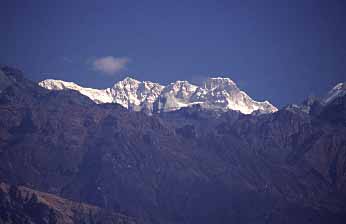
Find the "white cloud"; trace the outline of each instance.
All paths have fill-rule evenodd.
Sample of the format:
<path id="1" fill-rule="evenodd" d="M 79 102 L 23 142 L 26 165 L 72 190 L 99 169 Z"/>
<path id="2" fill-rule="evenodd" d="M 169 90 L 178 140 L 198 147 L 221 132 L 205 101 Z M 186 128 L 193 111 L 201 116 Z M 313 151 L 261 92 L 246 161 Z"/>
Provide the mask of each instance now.
<path id="1" fill-rule="evenodd" d="M 62 60 L 65 62 L 71 64 L 69 63 L 73 63 L 73 60 L 70 58 L 65 56 L 61 58 L 63 59 Z"/>
<path id="2" fill-rule="evenodd" d="M 93 68 L 95 71 L 99 71 L 109 75 L 117 74 L 116 73 L 124 69 L 126 69 L 126 65 L 130 62 L 130 59 L 126 57 L 119 57 L 107 56 L 105 57 L 99 58 L 93 61 Z"/>

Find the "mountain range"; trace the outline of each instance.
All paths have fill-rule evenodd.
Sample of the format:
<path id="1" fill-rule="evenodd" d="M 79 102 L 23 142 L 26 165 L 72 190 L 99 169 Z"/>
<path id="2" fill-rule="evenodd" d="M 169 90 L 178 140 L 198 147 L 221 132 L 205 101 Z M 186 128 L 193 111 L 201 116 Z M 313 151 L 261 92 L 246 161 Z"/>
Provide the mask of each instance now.
<path id="1" fill-rule="evenodd" d="M 64 91 L 52 91 L 27 79 L 21 70 L 5 66 L 0 68 L 0 183 L 0 223 L 20 223 L 17 216 L 28 223 L 64 223 L 65 218 L 71 217 L 72 223 L 94 223 L 112 216 L 110 223 L 199 224 L 253 223 L 266 224 L 345 223 L 346 216 L 346 83 L 340 83 L 320 98 L 308 98 L 299 104 L 291 104 L 271 113 L 256 113 L 248 104 L 245 111 L 217 105 L 217 110 L 209 102 L 213 98 L 194 104 L 189 95 L 186 99 L 189 105 L 174 109 L 166 104 L 155 111 L 155 103 L 170 87 L 159 87 L 156 95 L 150 92 L 144 97 L 152 114 L 142 113 L 143 109 L 125 109 L 143 105 L 139 94 L 133 99 L 129 100 L 130 93 L 123 94 L 125 104 L 121 105 L 114 102 L 114 94 L 105 104 L 84 94 L 81 88 L 77 91 L 63 86 Z M 226 93 L 232 81 L 222 78 L 217 85 L 216 89 L 224 89 Z M 198 88 L 210 90 L 205 96 L 212 96 L 214 85 L 206 85 L 186 92 L 196 94 Z M 172 96 L 180 101 L 187 95 L 173 93 Z M 44 211 L 43 219 L 37 220 L 40 214 L 34 211 Z M 137 81 L 138 86 L 136 91 L 146 85 Z M 96 90 L 95 95 L 99 99 L 100 94 Z M 42 210 L 36 210 L 37 206 L 43 206 Z M 36 197 L 31 196 L 35 191 Z"/>
<path id="2" fill-rule="evenodd" d="M 165 112 L 172 111 L 198 104 L 207 109 L 223 111 L 232 110 L 236 110 L 245 114 L 258 113 L 271 113 L 277 111 L 277 108 L 272 105 L 268 101 L 260 102 L 255 101 L 244 92 L 240 90 L 237 86 L 231 79 L 219 77 L 215 78 L 210 78 L 200 86 L 194 85 L 186 81 L 177 81 L 165 86 L 158 83 L 147 81 L 142 82 L 129 77 L 128 77 L 114 84 L 113 87 L 105 89 L 95 89 L 82 87 L 72 82 L 67 82 L 59 80 L 55 80 L 49 79 L 39 82 L 39 85 L 50 90 L 59 90 L 70 89 L 75 90 L 88 97 L 96 103 L 117 103 L 130 110 L 135 111 L 143 111 L 150 114 L 160 112 Z"/>

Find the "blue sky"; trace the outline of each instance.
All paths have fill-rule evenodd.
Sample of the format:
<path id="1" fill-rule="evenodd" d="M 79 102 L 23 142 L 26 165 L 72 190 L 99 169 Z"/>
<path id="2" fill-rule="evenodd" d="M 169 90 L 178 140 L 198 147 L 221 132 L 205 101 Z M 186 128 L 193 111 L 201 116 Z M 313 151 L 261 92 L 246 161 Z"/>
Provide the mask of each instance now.
<path id="1" fill-rule="evenodd" d="M 267 99 L 278 106 L 301 101 L 307 96 L 323 94 L 338 82 L 346 81 L 346 3 L 341 0 L 328 1 L 310 0 L 287 0 L 192 1 L 92 1 L 34 0 L 30 1 L 2 0 L 0 14 L 1 37 L 0 46 L 0 63 L 16 66 L 24 70 L 28 78 L 37 81 L 47 78 L 53 78 L 76 82 L 81 85 L 97 88 L 109 87 L 116 81 L 129 74 L 140 80 L 150 80 L 165 84 L 180 79 L 198 82 L 209 76 L 226 76 L 232 79 L 253 98 L 260 100 Z"/>

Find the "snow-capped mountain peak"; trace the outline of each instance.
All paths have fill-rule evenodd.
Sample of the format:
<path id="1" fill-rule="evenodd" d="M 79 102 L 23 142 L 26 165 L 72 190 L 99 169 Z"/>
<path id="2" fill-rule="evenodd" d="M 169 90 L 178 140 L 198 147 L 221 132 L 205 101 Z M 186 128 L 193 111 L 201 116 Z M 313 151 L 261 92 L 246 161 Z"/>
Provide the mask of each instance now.
<path id="1" fill-rule="evenodd" d="M 236 87 L 235 81 L 234 83 L 230 78 L 221 77 L 217 77 L 215 78 L 208 78 L 207 81 L 204 82 L 204 88 L 209 89 L 219 88 L 223 88 Z"/>
<path id="2" fill-rule="evenodd" d="M 152 82 L 148 81 L 144 81 L 142 82 L 137 80 L 130 77 L 126 77 L 126 78 L 114 84 L 111 90 L 114 100 L 113 102 L 118 103 L 123 106 L 129 109 L 136 110 L 152 110 L 152 105 L 159 95 L 164 87 L 157 83 Z"/>
<path id="3" fill-rule="evenodd" d="M 87 96 L 97 103 L 117 103 L 128 109 L 136 111 L 144 111 L 149 113 L 173 111 L 183 107 L 187 107 L 198 104 L 207 109 L 227 111 L 228 110 L 237 110 L 245 114 L 249 114 L 254 112 L 269 113 L 277 111 L 277 108 L 272 105 L 268 101 L 260 102 L 255 101 L 244 92 L 239 89 L 234 81 L 229 78 L 219 77 L 207 79 L 201 86 L 194 85 L 186 81 L 179 80 L 171 83 L 166 86 L 161 85 L 158 83 L 147 81 L 139 81 L 129 76 L 115 83 L 111 88 L 101 89 L 84 88 L 72 82 L 67 82 L 59 80 L 45 80 L 39 83 L 40 86 L 52 90 L 73 89 Z"/>
<path id="4" fill-rule="evenodd" d="M 260 111 L 260 113 L 269 113 L 277 111 L 277 108 L 272 105 L 268 101 L 260 102 L 255 101 L 251 98 L 244 92 L 239 89 L 234 81 L 229 78 L 221 77 L 207 79 L 202 86 L 198 88 L 194 95 L 194 101 L 200 102 L 204 102 L 203 104 L 206 108 L 222 110 L 236 110 L 241 112 L 245 114 L 250 114 L 256 111 Z"/>
<path id="5" fill-rule="evenodd" d="M 122 80 L 115 83 L 112 88 L 115 89 L 124 89 L 128 91 L 131 91 L 138 88 L 138 87 L 141 82 L 137 80 L 130 77 L 127 77 Z"/>

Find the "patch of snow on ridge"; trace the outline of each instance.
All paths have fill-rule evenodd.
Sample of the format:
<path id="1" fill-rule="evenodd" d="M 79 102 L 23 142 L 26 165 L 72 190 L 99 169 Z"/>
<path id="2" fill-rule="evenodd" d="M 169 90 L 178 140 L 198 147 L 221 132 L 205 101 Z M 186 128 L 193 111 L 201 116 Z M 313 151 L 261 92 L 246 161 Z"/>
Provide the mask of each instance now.
<path id="1" fill-rule="evenodd" d="M 346 95 L 346 82 L 342 83 L 337 84 L 335 87 L 333 87 L 324 98 L 323 101 L 323 103 L 327 104 L 334 100 L 335 98 L 340 97 Z"/>
<path id="2" fill-rule="evenodd" d="M 112 97 L 110 88 L 104 89 L 98 89 L 88 88 L 82 87 L 72 82 L 61 81 L 61 80 L 48 79 L 40 82 L 39 83 L 40 86 L 50 90 L 61 90 L 68 89 L 75 90 L 88 97 L 96 103 L 112 103 L 113 101 L 113 97 Z"/>

